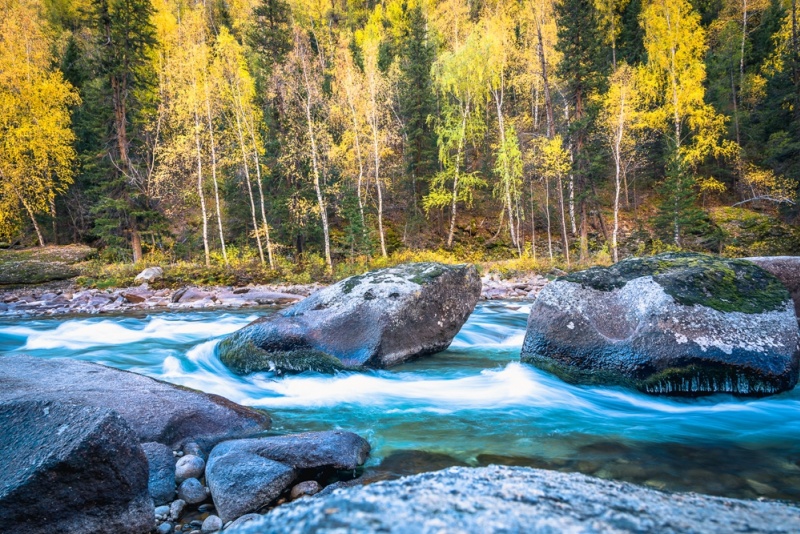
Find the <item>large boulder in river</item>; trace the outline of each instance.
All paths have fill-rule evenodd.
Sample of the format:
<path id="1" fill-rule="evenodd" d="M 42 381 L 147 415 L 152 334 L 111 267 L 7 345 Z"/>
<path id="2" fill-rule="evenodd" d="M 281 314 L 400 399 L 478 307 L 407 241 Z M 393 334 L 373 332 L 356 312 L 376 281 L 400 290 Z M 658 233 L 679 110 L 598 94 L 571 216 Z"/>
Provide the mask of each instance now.
<path id="1" fill-rule="evenodd" d="M 255 321 L 224 340 L 218 345 L 218 353 L 224 364 L 239 373 L 262 371 L 306 371 L 331 372 L 342 369 L 385 368 L 446 349 L 474 309 L 480 294 L 481 284 L 476 268 L 470 265 L 447 265 L 436 263 L 413 263 L 369 272 L 363 275 L 351 277 L 317 292 L 297 304 Z"/>
<path id="2" fill-rule="evenodd" d="M 752 257 L 744 259 L 752 262 L 771 273 L 782 282 L 789 292 L 794 302 L 796 315 L 800 316 L 800 256 L 775 256 L 773 257 Z"/>
<path id="3" fill-rule="evenodd" d="M 758 396 L 780 392 L 794 387 L 798 379 L 798 329 L 793 303 L 787 290 L 777 278 L 749 261 L 724 259 L 695 254 L 665 254 L 654 257 L 629 259 L 608 268 L 595 268 L 562 277 L 545 287 L 532 306 L 521 358 L 570 382 L 629 385 L 653 394 L 698 395 L 719 392 Z"/>
<path id="4" fill-rule="evenodd" d="M 382 532 L 396 534 L 429 534 L 445 532 L 472 534 L 499 532 L 509 533 L 612 532 L 742 532 L 785 533 L 796 532 L 800 519 L 800 507 L 778 502 L 746 501 L 686 493 L 669 494 L 627 483 L 609 481 L 578 474 L 517 467 L 491 466 L 486 468 L 458 467 L 355 488 L 339 489 L 327 495 L 297 501 L 276 508 L 261 518 L 252 520 L 240 527 L 226 530 L 232 534 L 272 534 L 316 532 Z"/>
<path id="5" fill-rule="evenodd" d="M 138 534 L 151 531 L 154 520 L 154 508 L 148 492 L 148 463 L 136 435 L 116 413 L 103 408 L 47 401 L 10 401 L 0 403 L 0 488 L 0 530 L 17 534 L 34 534 L 56 532 L 74 534 L 105 532 Z"/>
<path id="6" fill-rule="evenodd" d="M 125 420 L 142 443 L 157 442 L 176 448 L 191 440 L 208 449 L 215 444 L 226 439 L 252 436 L 270 427 L 270 418 L 266 413 L 239 405 L 217 395 L 208 394 L 173 385 L 133 373 L 110 368 L 102 365 L 66 359 L 48 359 L 12 354 L 0 356 L 0 402 L 10 400 L 39 400 L 81 404 L 114 410 Z"/>

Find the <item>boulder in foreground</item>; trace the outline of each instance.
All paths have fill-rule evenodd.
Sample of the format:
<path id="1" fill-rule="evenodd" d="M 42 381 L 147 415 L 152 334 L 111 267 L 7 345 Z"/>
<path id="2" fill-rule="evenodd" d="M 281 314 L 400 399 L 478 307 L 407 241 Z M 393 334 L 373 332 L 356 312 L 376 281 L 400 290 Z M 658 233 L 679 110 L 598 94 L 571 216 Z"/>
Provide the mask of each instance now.
<path id="1" fill-rule="evenodd" d="M 521 359 L 553 373 L 570 382 L 629 385 L 652 394 L 697 395 L 716 393 L 761 396 L 791 389 L 798 381 L 798 331 L 794 305 L 786 288 L 776 277 L 749 261 L 725 259 L 696 254 L 663 254 L 658 256 L 625 260 L 607 268 L 595 268 L 561 277 L 544 288 L 531 308 Z"/>
<path id="2" fill-rule="evenodd" d="M 15 354 L 0 356 L 0 402 L 11 400 L 41 400 L 80 404 L 113 410 L 121 416 L 135 433 L 141 443 L 159 442 L 175 449 L 190 440 L 210 449 L 214 444 L 227 439 L 252 436 L 270 427 L 270 417 L 265 413 L 239 405 L 217 395 L 203 393 L 163 382 L 147 377 L 97 364 L 81 362 L 69 359 L 47 359 Z"/>
<path id="3" fill-rule="evenodd" d="M 413 263 L 372 271 L 360 276 L 354 276 L 316 292 L 297 304 L 255 321 L 222 341 L 217 350 L 222 361 L 235 372 L 246 373 L 261 371 L 306 371 L 331 372 L 342 369 L 382 368 L 394 366 L 414 358 L 446 349 L 474 309 L 481 291 L 481 284 L 476 268 L 470 265 L 447 265 L 436 263 Z"/>
<path id="4" fill-rule="evenodd" d="M 107 409 L 48 401 L 9 401 L 0 403 L 0 455 L 3 467 L 0 471 L 0 523 L 3 531 L 24 534 L 59 532 L 74 534 L 108 532 L 137 534 L 150 531 L 154 521 L 154 508 L 148 492 L 148 467 L 147 460 L 135 434 L 117 414 Z"/>
<path id="5" fill-rule="evenodd" d="M 223 521 L 229 521 L 267 505 L 289 488 L 303 470 L 331 469 L 336 470 L 353 470 L 364 463 L 371 449 L 367 441 L 353 433 L 341 431 L 326 431 L 280 436 L 226 441 L 216 446 L 210 455 L 206 470 L 206 477 L 216 509 Z"/>
<path id="6" fill-rule="evenodd" d="M 795 532 L 800 520 L 800 508 L 777 502 L 746 501 L 692 494 L 669 494 L 626 483 L 609 481 L 583 475 L 517 467 L 492 466 L 484 468 L 457 467 L 367 486 L 337 490 L 328 495 L 298 501 L 277 508 L 260 519 L 230 530 L 231 534 L 250 534 L 366 531 L 399 534 L 421 534 L 451 532 L 482 534 L 492 532 L 747 532 L 782 533 Z"/>

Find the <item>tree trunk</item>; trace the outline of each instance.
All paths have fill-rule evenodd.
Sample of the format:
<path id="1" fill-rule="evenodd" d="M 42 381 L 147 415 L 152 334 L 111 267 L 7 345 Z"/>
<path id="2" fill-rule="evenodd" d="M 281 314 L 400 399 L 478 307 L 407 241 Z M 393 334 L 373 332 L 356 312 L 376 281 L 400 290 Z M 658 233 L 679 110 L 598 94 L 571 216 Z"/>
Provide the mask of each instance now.
<path id="1" fill-rule="evenodd" d="M 570 265 L 569 244 L 567 233 L 566 217 L 565 210 L 563 189 L 563 185 L 561 175 L 558 176 L 559 200 L 560 212 L 564 252 L 565 260 L 568 266 Z"/>
<path id="2" fill-rule="evenodd" d="M 462 115 L 462 122 L 456 156 L 454 175 L 453 192 L 451 207 L 451 215 L 447 243 L 447 248 L 452 247 L 454 236 L 457 209 L 458 191 L 458 183 L 459 183 L 461 159 L 466 135 L 466 124 L 470 109 L 471 103 L 469 99 L 464 104 Z"/>
<path id="3" fill-rule="evenodd" d="M 377 95 L 376 83 L 374 79 L 375 73 L 373 73 L 370 82 L 370 125 L 372 130 L 373 140 L 374 177 L 378 200 L 378 223 L 382 257 L 388 257 L 385 241 L 385 235 L 383 225 L 383 199 L 381 182 L 380 177 L 379 126 L 379 119 L 376 99 Z"/>
<path id="4" fill-rule="evenodd" d="M 212 178 L 214 190 L 215 205 L 219 235 L 225 265 L 228 266 L 229 264 L 223 230 L 217 174 L 217 169 L 216 148 L 214 134 L 214 128 L 212 118 L 210 102 L 210 97 L 207 80 L 204 83 L 207 122 L 210 138 L 211 159 L 212 169 Z"/>
<path id="5" fill-rule="evenodd" d="M 540 61 L 542 78 L 543 80 L 543 88 L 545 103 L 545 107 L 547 123 L 547 135 L 548 139 L 552 139 L 555 134 L 554 114 L 548 79 L 546 61 L 544 52 L 540 21 L 537 20 L 538 53 Z"/>
<path id="6" fill-rule="evenodd" d="M 17 196 L 23 205 L 27 212 L 31 220 L 35 230 L 40 246 L 43 247 L 45 246 L 43 235 L 37 222 L 33 211 L 29 204 L 27 203 L 19 192 L 16 192 Z"/>
<path id="7" fill-rule="evenodd" d="M 200 139 L 200 121 L 196 108 L 194 112 L 195 126 L 195 138 L 197 161 L 197 189 L 200 200 L 201 212 L 203 220 L 203 239 L 205 260 L 206 268 L 210 267 L 210 255 L 208 239 L 208 219 L 203 188 L 202 163 L 202 155 Z"/>
<path id="8" fill-rule="evenodd" d="M 545 178 L 545 188 L 546 196 L 545 209 L 547 228 L 548 245 L 548 249 L 549 259 L 551 263 L 553 262 L 552 239 L 551 225 L 550 206 L 549 202 L 550 196 L 549 178 Z"/>
<path id="9" fill-rule="evenodd" d="M 133 255 L 133 263 L 136 264 L 143 260 L 143 252 L 142 247 L 141 236 L 138 230 L 138 226 L 136 223 L 135 218 L 132 218 L 130 223 L 131 239 L 131 243 Z"/>
<path id="10" fill-rule="evenodd" d="M 235 110 L 235 115 L 237 126 L 237 131 L 242 159 L 243 168 L 245 176 L 248 194 L 250 202 L 252 223 L 256 239 L 260 257 L 261 264 L 265 265 L 265 260 L 256 213 L 255 201 L 253 196 L 251 179 L 249 169 L 247 150 L 245 141 L 240 113 L 241 108 L 237 106 Z"/>

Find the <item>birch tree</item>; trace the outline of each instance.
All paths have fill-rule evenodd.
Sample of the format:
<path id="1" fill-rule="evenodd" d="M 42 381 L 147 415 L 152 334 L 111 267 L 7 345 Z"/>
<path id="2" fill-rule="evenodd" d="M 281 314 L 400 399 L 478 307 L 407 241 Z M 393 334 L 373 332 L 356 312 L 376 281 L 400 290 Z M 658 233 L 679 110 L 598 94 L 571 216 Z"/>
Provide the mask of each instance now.
<path id="1" fill-rule="evenodd" d="M 74 143 L 75 136 L 70 128 L 70 108 L 79 103 L 79 96 L 59 71 L 53 68 L 52 41 L 40 16 L 37 4 L 28 0 L 0 0 L 0 236 L 11 237 L 19 227 L 19 213 L 24 212 L 30 219 L 40 246 L 45 246 L 44 236 L 36 218 L 37 214 L 49 212 L 56 196 L 64 192 L 73 181 Z"/>

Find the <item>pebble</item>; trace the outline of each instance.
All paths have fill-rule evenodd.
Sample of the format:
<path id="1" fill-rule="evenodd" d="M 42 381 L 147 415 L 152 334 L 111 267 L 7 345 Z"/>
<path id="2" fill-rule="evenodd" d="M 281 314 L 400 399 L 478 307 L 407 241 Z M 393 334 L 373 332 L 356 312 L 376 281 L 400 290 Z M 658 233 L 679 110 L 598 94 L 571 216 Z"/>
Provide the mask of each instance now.
<path id="1" fill-rule="evenodd" d="M 203 476 L 205 467 L 205 461 L 201 457 L 191 454 L 185 454 L 176 462 L 176 475 L 175 473 L 176 484 L 192 478 L 199 479 Z"/>
<path id="2" fill-rule="evenodd" d="M 171 508 L 167 505 L 163 505 L 155 508 L 155 515 L 157 519 L 166 519 L 169 514 Z"/>
<path id="3" fill-rule="evenodd" d="M 184 455 L 192 455 L 197 456 L 205 460 L 208 458 L 205 452 L 196 442 L 189 442 L 183 446 L 183 451 Z"/>
<path id="4" fill-rule="evenodd" d="M 174 521 L 177 521 L 181 516 L 186 505 L 185 501 L 181 499 L 177 499 L 171 503 L 169 513 L 170 518 Z"/>
<path id="5" fill-rule="evenodd" d="M 220 531 L 223 526 L 222 520 L 218 516 L 214 515 L 209 515 L 203 522 L 201 528 L 201 533 L 206 534 Z"/>
<path id="6" fill-rule="evenodd" d="M 157 529 L 157 533 L 160 534 L 172 534 L 173 530 L 173 526 L 172 524 L 168 522 L 164 522 L 159 525 Z"/>
<path id="7" fill-rule="evenodd" d="M 190 478 L 183 481 L 178 488 L 178 496 L 188 504 L 196 504 L 205 501 L 207 497 L 207 493 L 205 488 L 197 478 Z"/>
<path id="8" fill-rule="evenodd" d="M 322 488 L 318 482 L 311 480 L 307 481 L 301 482 L 293 487 L 290 495 L 292 501 L 301 497 L 314 495 L 319 492 Z"/>

